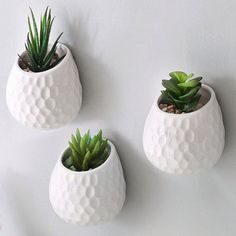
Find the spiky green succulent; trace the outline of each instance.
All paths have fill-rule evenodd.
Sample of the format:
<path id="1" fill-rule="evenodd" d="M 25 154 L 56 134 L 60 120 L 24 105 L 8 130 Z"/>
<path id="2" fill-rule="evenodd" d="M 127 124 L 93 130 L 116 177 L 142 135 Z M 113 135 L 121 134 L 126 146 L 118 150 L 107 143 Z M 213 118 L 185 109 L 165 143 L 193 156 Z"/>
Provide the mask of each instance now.
<path id="1" fill-rule="evenodd" d="M 169 72 L 170 79 L 168 80 L 162 80 L 162 84 L 165 88 L 165 90 L 161 91 L 163 96 L 162 97 L 163 102 L 175 105 L 176 108 L 183 112 L 191 112 L 195 109 L 198 104 L 201 97 L 201 96 L 198 92 L 201 87 L 201 83 L 202 77 L 197 77 L 193 78 L 193 73 L 189 74 L 184 73 L 186 72 L 179 71 L 175 71 L 170 73 Z"/>
<path id="2" fill-rule="evenodd" d="M 25 44 L 26 53 L 27 53 L 26 57 L 19 55 L 20 59 L 20 65 L 25 68 L 33 72 L 39 72 L 47 70 L 52 68 L 58 64 L 65 56 L 60 57 L 56 54 L 57 46 L 59 40 L 62 34 L 62 33 L 58 36 L 56 40 L 52 46 L 49 51 L 49 40 L 52 26 L 54 19 L 51 15 L 51 10 L 47 7 L 43 15 L 41 15 L 40 22 L 40 29 L 38 30 L 34 14 L 30 7 L 31 16 L 31 20 L 28 16 L 28 23 L 29 31 L 27 35 L 27 40 Z"/>
<path id="3" fill-rule="evenodd" d="M 76 171 L 86 171 L 90 169 L 93 169 L 99 166 L 105 162 L 108 157 L 110 153 L 110 146 L 107 139 L 103 139 L 102 134 L 102 130 L 99 131 L 98 134 L 92 137 L 91 138 L 90 131 L 89 131 L 83 136 L 82 137 L 78 128 L 76 131 L 76 135 L 72 134 L 71 139 L 71 141 L 69 141 L 69 147 L 64 153 L 63 159 L 62 159 L 64 166 L 65 166 L 70 169 Z"/>

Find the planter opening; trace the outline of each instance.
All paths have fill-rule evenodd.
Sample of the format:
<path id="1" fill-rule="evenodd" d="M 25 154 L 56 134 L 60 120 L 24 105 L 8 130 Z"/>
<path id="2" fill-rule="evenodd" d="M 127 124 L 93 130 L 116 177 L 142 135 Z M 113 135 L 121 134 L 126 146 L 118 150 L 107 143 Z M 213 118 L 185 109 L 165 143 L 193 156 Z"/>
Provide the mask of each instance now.
<path id="1" fill-rule="evenodd" d="M 109 158 L 111 154 L 111 146 L 108 142 L 107 147 L 108 151 L 109 149 L 108 153 L 109 153 L 105 160 L 106 161 L 104 161 L 100 164 L 99 165 L 95 165 L 93 169 L 92 167 L 87 170 L 78 170 L 74 167 L 73 166 L 72 159 L 71 161 L 71 156 L 72 152 L 70 147 L 67 148 L 63 153 L 61 158 L 61 162 L 62 166 L 66 168 L 68 171 L 81 172 L 85 172 L 94 170 L 98 169 L 98 168 L 103 166 L 107 161 Z"/>
<path id="2" fill-rule="evenodd" d="M 49 69 L 44 70 L 44 71 L 48 71 L 53 68 L 60 64 L 64 59 L 65 56 L 66 58 L 67 51 L 65 46 L 59 44 L 57 47 L 57 50 L 53 57 L 53 58 L 50 63 L 51 68 Z M 18 59 L 18 65 L 20 68 L 21 69 L 26 72 L 37 73 L 44 72 L 42 71 L 34 72 L 30 70 L 30 68 L 25 64 L 30 62 L 29 57 L 26 51 L 24 51 L 20 56 Z M 58 64 L 55 62 L 59 61 Z M 48 51 L 49 53 L 49 50 Z"/>
<path id="3" fill-rule="evenodd" d="M 209 88 L 205 85 L 203 84 L 199 92 L 200 95 L 201 93 L 201 97 L 196 107 L 193 111 L 187 113 L 191 113 L 196 111 L 200 109 L 206 105 L 210 99 L 211 97 L 211 92 Z M 164 100 L 163 99 L 163 95 L 161 95 L 158 99 L 157 104 L 159 109 L 164 112 L 174 114 L 184 114 L 187 112 L 183 112 L 176 108 L 173 104 L 169 104 Z"/>

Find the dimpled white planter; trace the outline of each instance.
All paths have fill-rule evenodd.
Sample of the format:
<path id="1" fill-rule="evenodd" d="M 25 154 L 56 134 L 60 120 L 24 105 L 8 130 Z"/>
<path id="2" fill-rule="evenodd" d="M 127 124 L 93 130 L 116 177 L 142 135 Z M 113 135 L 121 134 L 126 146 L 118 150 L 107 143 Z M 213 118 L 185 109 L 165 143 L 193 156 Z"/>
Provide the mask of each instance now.
<path id="1" fill-rule="evenodd" d="M 107 160 L 100 166 L 92 170 L 79 172 L 68 170 L 62 163 L 62 157 L 60 157 L 52 173 L 49 188 L 49 197 L 52 206 L 57 215 L 65 221 L 69 223 L 83 225 L 94 225 L 107 222 L 113 219 L 121 210 L 125 200 L 126 188 L 123 172 L 119 157 L 113 144 L 109 142 L 111 148 L 111 152 Z"/>
<path id="2" fill-rule="evenodd" d="M 150 162 L 156 167 L 163 171 L 173 174 L 185 175 L 195 173 L 199 171 L 213 167 L 219 159 L 224 148 L 225 134 L 221 111 L 214 92 L 213 89 L 206 85 L 202 85 L 201 93 L 208 102 L 203 107 L 196 111 L 184 114 L 172 114 L 164 112 L 157 106 L 160 99 L 156 99 L 153 104 L 146 120 L 144 129 L 143 140 L 143 144 L 145 153 Z"/>
<path id="3" fill-rule="evenodd" d="M 10 73 L 7 85 L 6 94 L 6 99 L 9 110 L 12 115 L 16 120 L 29 127 L 41 129 L 56 128 L 64 125 L 74 119 L 80 109 L 82 101 L 82 90 L 77 67 L 70 51 L 65 45 L 59 44 L 57 50 L 59 56 L 66 54 L 63 60 L 58 65 L 51 69 L 43 72 L 24 72 L 19 66 L 17 57 Z"/>

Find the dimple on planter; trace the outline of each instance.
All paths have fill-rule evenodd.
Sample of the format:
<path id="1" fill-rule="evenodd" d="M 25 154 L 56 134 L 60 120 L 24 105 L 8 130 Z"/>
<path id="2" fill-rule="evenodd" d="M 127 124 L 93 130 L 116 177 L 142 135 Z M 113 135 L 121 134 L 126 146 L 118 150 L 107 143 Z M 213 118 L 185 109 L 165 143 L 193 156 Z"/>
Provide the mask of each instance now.
<path id="1" fill-rule="evenodd" d="M 122 168 L 119 157 L 113 144 L 109 142 L 111 149 L 110 155 L 104 163 L 98 167 L 91 170 L 78 172 L 67 169 L 62 163 L 63 154 L 59 159 L 52 173 L 49 188 L 49 196 L 51 204 L 56 214 L 65 221 L 69 223 L 83 225 L 92 225 L 101 224 L 112 220 L 121 210 L 125 200 L 126 186 Z"/>
<path id="2" fill-rule="evenodd" d="M 19 67 L 18 58 L 16 60 L 9 75 L 6 92 L 6 100 L 10 112 L 15 119 L 21 123 L 29 127 L 41 129 L 45 129 L 61 127 L 75 118 L 80 109 L 82 101 L 82 90 L 77 67 L 70 51 L 65 45 L 59 44 L 57 48 L 57 52 L 59 56 L 66 54 L 63 60 L 57 65 L 51 69 L 41 72 L 26 72 Z"/>
<path id="3" fill-rule="evenodd" d="M 145 123 L 143 138 L 143 144 L 145 153 L 148 159 L 154 166 L 163 171 L 173 174 L 186 175 L 196 173 L 202 170 L 212 168 L 220 158 L 224 148 L 225 138 L 225 131 L 221 111 L 214 92 L 212 88 L 206 85 L 202 85 L 201 91 L 202 97 L 207 101 L 205 105 L 194 112 L 182 114 L 172 114 L 164 112 L 159 108 L 158 103 L 160 98 L 155 100 L 152 106 Z"/>

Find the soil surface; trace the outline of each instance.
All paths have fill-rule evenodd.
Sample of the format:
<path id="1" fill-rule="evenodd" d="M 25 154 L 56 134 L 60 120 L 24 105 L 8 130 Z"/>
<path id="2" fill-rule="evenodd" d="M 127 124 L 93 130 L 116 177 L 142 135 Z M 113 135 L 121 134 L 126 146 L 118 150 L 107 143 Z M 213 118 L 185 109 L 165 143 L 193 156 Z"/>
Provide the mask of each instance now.
<path id="1" fill-rule="evenodd" d="M 165 112 L 169 113 L 178 114 L 182 114 L 186 112 L 183 112 L 177 108 L 176 109 L 175 105 L 171 104 L 160 103 L 159 106 L 160 109 Z M 200 102 L 199 102 L 197 106 L 193 111 L 195 111 L 199 109 L 203 106 L 204 106 L 204 103 Z"/>
<path id="2" fill-rule="evenodd" d="M 34 72 L 32 71 L 31 71 L 29 67 L 23 63 L 22 59 L 19 58 L 19 65 L 21 69 L 27 72 Z M 56 53 L 55 53 L 53 58 L 50 64 L 50 65 L 52 64 L 59 59 L 59 55 Z M 28 64 L 29 60 L 29 59 L 27 55 L 24 55 L 23 58 Z"/>

